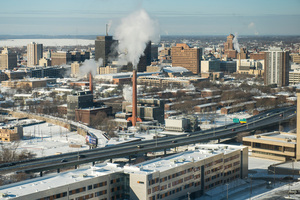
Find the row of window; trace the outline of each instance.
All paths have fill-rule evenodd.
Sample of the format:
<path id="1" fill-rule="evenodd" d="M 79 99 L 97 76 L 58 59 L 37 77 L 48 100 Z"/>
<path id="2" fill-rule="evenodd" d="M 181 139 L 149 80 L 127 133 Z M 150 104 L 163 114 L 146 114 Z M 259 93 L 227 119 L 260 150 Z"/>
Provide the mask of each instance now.
<path id="1" fill-rule="evenodd" d="M 111 192 L 113 192 L 122 190 L 122 186 L 116 186 L 118 187 L 111 188 Z"/>
<path id="2" fill-rule="evenodd" d="M 106 186 L 107 185 L 107 181 L 103 181 L 105 182 L 101 182 L 93 185 L 94 189 L 99 187 Z M 91 190 L 92 189 L 92 185 L 89 185 L 88 188 L 88 190 Z"/>
<path id="3" fill-rule="evenodd" d="M 224 159 L 224 163 L 225 163 L 232 160 L 239 158 L 240 155 L 238 154 L 236 155 L 235 155 L 231 157 Z"/>
<path id="4" fill-rule="evenodd" d="M 72 190 L 69 191 L 69 195 L 73 195 L 81 192 L 85 192 L 86 190 L 90 190 L 100 187 L 105 186 L 107 185 L 107 181 L 106 181 L 91 185 L 90 185 L 86 187 L 79 188 Z M 68 193 L 66 192 L 62 192 L 64 193 L 61 193 L 46 197 L 38 199 L 39 200 L 47 200 L 58 199 L 64 197 L 66 197 Z M 107 191 L 105 190 L 99 192 L 95 192 L 95 196 L 100 196 L 104 194 L 107 194 Z M 82 198 L 88 199 L 84 195 Z M 115 189 L 120 190 L 120 188 L 118 187 Z M 94 196 L 93 194 L 90 194 L 90 196 Z M 112 189 L 114 189 L 113 187 Z M 89 197 L 91 198 L 93 197 Z"/>
<path id="5" fill-rule="evenodd" d="M 223 158 L 222 158 L 220 159 L 219 159 L 215 161 L 211 162 L 207 164 L 205 164 L 205 168 L 209 168 L 210 167 L 218 164 L 222 162 L 223 162 Z"/>
<path id="6" fill-rule="evenodd" d="M 239 172 L 240 170 L 239 166 L 238 168 L 233 169 L 232 171 L 230 170 L 226 172 L 224 172 L 224 177 L 229 175 L 233 173 Z"/>
<path id="7" fill-rule="evenodd" d="M 209 177 L 208 176 L 205 180 L 205 182 L 208 182 L 215 179 L 221 177 L 219 176 L 223 176 L 223 173 L 220 173 L 213 176 Z"/>
<path id="8" fill-rule="evenodd" d="M 192 172 L 194 168 L 192 167 L 187 169 L 186 169 L 168 176 L 166 176 L 160 179 L 158 178 L 156 178 L 149 180 L 149 185 L 152 185 L 160 182 L 164 182 L 171 179 L 178 177 L 187 173 L 188 173 Z"/>
<path id="9" fill-rule="evenodd" d="M 217 167 L 215 168 L 214 168 L 210 171 L 215 172 L 216 172 L 224 168 L 223 167 L 222 165 Z"/>
<path id="10" fill-rule="evenodd" d="M 232 167 L 232 163 L 224 166 L 224 170 L 225 170 Z"/>
<path id="11" fill-rule="evenodd" d="M 70 200 L 84 200 L 89 199 L 95 197 L 93 196 L 97 197 L 102 195 L 107 194 L 107 190 L 102 190 L 104 191 L 96 192 L 95 191 L 95 195 L 93 193 L 72 199 Z M 51 200 L 58 199 L 64 197 L 68 196 L 67 195 L 67 192 L 62 192 L 64 193 L 57 194 L 50 196 L 38 199 L 36 200 Z"/>

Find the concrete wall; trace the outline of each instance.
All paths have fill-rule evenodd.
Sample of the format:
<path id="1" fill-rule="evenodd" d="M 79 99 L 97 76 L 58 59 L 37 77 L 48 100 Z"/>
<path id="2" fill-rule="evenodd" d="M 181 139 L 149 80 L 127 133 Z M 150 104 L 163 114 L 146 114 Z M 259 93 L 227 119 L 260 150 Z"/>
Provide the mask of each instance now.
<path id="1" fill-rule="evenodd" d="M 13 117 L 22 118 L 26 117 L 30 119 L 35 119 L 45 121 L 48 123 L 51 123 L 66 128 L 71 131 L 74 131 L 74 128 L 71 128 L 71 124 L 66 121 L 64 121 L 58 118 L 50 118 L 50 116 L 44 116 L 31 113 L 20 112 L 16 111 L 9 111 L 9 115 L 10 113 Z M 76 128 L 75 130 L 77 130 Z"/>

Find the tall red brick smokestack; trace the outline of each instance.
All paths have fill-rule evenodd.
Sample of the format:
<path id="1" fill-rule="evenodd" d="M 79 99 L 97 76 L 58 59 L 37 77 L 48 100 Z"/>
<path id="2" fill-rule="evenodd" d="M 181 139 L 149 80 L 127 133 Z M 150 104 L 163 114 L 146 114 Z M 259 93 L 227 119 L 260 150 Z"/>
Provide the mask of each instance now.
<path id="1" fill-rule="evenodd" d="M 132 124 L 135 128 L 136 125 L 137 117 L 137 83 L 136 85 L 137 77 L 137 71 L 135 70 L 133 70 L 132 87 L 133 94 L 132 99 Z"/>
<path id="2" fill-rule="evenodd" d="M 92 74 L 93 73 L 89 72 L 89 89 L 93 95 L 93 83 Z"/>

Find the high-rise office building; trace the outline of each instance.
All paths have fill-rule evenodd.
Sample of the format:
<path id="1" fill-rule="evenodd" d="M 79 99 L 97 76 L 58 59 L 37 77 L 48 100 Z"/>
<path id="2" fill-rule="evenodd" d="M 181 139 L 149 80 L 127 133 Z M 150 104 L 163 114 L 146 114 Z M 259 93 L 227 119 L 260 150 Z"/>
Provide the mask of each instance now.
<path id="1" fill-rule="evenodd" d="M 39 61 L 43 56 L 43 44 L 38 44 L 34 42 L 31 42 L 33 43 L 27 45 L 27 66 L 32 66 L 39 65 Z"/>
<path id="2" fill-rule="evenodd" d="M 145 72 L 147 67 L 147 66 L 151 65 L 151 42 L 150 40 L 147 44 L 145 49 L 143 53 L 145 54 L 141 56 L 139 62 L 137 66 L 137 71 L 140 72 Z"/>
<path id="3" fill-rule="evenodd" d="M 187 45 L 188 44 L 179 43 L 175 45 L 177 46 L 172 47 L 171 51 L 172 57 L 172 66 L 174 67 L 178 66 L 183 67 L 189 70 L 195 74 L 199 74 L 201 71 L 201 65 L 202 49 L 198 48 L 192 48 Z"/>
<path id="4" fill-rule="evenodd" d="M 112 58 L 117 56 L 117 52 L 115 49 L 115 48 L 117 45 L 118 41 L 113 39 L 113 37 L 111 36 L 105 35 L 107 36 L 97 36 L 97 38 L 95 41 L 95 60 L 98 61 L 101 57 L 103 60 L 103 66 L 105 66 L 108 64 L 109 60 L 109 58 Z"/>
<path id="5" fill-rule="evenodd" d="M 289 52 L 285 51 L 284 51 L 280 48 L 270 48 L 269 51 L 265 52 L 265 62 L 264 67 L 265 65 L 264 81 L 265 85 L 278 84 L 276 85 L 280 87 L 283 86 L 287 86 L 289 83 Z"/>
<path id="6" fill-rule="evenodd" d="M 16 53 L 12 53 L 8 48 L 4 48 L 4 51 L 3 49 L 0 55 L 0 70 L 4 70 L 7 69 L 11 70 L 15 68 L 16 66 L 17 68 L 17 55 Z"/>

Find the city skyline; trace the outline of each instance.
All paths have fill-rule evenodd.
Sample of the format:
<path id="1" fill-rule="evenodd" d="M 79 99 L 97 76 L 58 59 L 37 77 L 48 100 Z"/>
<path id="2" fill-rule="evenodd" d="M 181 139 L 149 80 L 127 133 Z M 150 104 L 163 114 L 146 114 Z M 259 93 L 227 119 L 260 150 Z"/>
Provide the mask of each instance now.
<path id="1" fill-rule="evenodd" d="M 136 10 L 142 8 L 146 10 L 152 18 L 160 23 L 160 35 L 226 35 L 229 33 L 237 33 L 240 35 L 300 35 L 300 27 L 296 25 L 300 19 L 299 9 L 300 1 L 294 0 L 282 1 L 276 0 L 271 2 L 255 0 L 247 3 L 235 0 L 225 1 L 217 0 L 213 1 L 203 1 L 191 0 L 187 2 L 177 0 L 173 1 L 166 0 L 162 1 L 153 0 L 151 1 L 130 0 L 125 2 L 121 0 L 105 1 L 90 0 L 86 1 L 71 0 L 61 1 L 53 0 L 47 4 L 34 0 L 26 1 L 3 1 L 0 10 L 0 15 L 2 19 L 0 23 L 0 35 L 30 35 L 34 34 L 49 35 L 98 35 L 105 34 L 105 24 L 112 24 L 109 34 L 114 35 L 114 30 L 122 18 Z"/>

